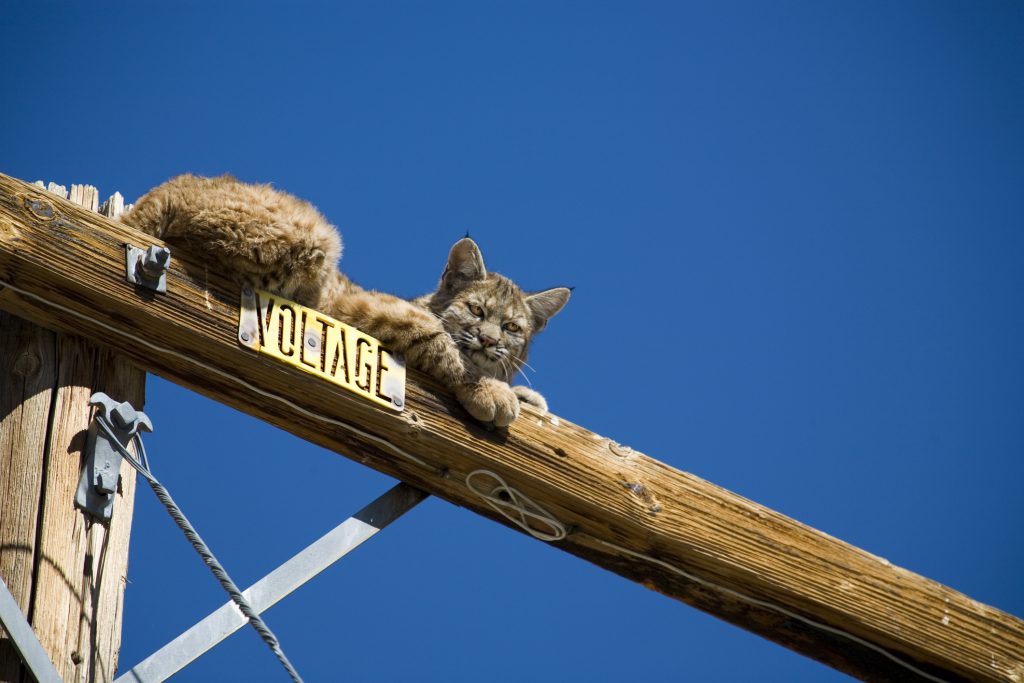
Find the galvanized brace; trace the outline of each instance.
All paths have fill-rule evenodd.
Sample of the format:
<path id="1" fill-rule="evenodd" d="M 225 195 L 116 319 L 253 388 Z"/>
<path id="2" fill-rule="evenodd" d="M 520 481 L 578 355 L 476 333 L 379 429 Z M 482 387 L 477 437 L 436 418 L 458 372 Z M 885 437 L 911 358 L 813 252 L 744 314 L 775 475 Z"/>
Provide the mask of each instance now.
<path id="1" fill-rule="evenodd" d="M 428 494 L 407 484 L 400 483 L 244 591 L 254 610 L 263 612 L 323 571 L 424 500 Z M 159 683 L 169 678 L 245 625 L 246 621 L 233 602 L 228 602 L 115 680 L 114 683 Z"/>
<path id="2" fill-rule="evenodd" d="M 60 676 L 4 581 L 0 577 L 0 624 L 7 633 L 19 655 L 34 679 L 40 683 L 63 683 Z"/>

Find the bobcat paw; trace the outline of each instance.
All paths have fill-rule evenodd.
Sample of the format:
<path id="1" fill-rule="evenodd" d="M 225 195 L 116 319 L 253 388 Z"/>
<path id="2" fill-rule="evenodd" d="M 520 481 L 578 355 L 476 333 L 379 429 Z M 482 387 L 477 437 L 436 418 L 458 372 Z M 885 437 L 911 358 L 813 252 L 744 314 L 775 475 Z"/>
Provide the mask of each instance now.
<path id="1" fill-rule="evenodd" d="M 548 413 L 548 404 L 544 397 L 538 392 L 525 386 L 518 385 L 511 388 L 518 398 L 521 403 L 525 403 L 534 406 L 542 413 Z"/>
<path id="2" fill-rule="evenodd" d="M 484 423 L 492 423 L 498 427 L 505 427 L 512 423 L 519 414 L 519 400 L 514 392 L 506 383 L 490 378 L 482 378 L 478 382 L 458 386 L 455 391 L 457 399 L 475 419 Z"/>

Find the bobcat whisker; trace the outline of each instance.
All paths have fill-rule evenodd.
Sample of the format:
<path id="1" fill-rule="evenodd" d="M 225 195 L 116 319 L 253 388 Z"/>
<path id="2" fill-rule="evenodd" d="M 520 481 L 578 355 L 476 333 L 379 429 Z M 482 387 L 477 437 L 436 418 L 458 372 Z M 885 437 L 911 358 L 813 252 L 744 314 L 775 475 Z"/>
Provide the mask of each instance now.
<path id="1" fill-rule="evenodd" d="M 459 348 L 468 349 L 472 340 L 472 336 L 468 333 L 464 331 L 462 331 L 457 334 L 452 336 L 453 340 Z"/>
<path id="2" fill-rule="evenodd" d="M 432 311 L 428 309 L 422 309 L 424 310 L 435 318 L 443 323 L 445 320 L 443 317 Z"/>
<path id="3" fill-rule="evenodd" d="M 521 371 L 523 367 L 528 368 L 530 371 L 537 372 L 535 368 L 528 364 L 525 359 L 522 358 L 515 354 L 512 354 L 516 362 L 519 363 L 519 370 Z"/>
<path id="4" fill-rule="evenodd" d="M 528 376 L 523 372 L 521 368 L 517 369 L 513 375 L 518 374 L 522 376 L 528 386 L 533 389 L 532 382 Z"/>
<path id="5" fill-rule="evenodd" d="M 516 369 L 509 358 L 505 357 L 500 359 L 499 364 L 502 370 L 503 375 L 508 378 L 509 383 L 512 377 L 514 377 L 516 373 Z"/>

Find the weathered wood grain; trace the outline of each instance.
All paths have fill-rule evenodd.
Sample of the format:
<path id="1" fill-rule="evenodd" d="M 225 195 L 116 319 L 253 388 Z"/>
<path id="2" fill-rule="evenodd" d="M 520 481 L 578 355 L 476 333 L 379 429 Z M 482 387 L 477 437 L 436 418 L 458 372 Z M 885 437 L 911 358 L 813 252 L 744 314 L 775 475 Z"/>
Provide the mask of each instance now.
<path id="1" fill-rule="evenodd" d="M 32 594 L 32 575 L 37 555 L 36 541 L 43 471 L 41 466 L 47 446 L 47 430 L 56 375 L 54 358 L 56 334 L 0 311 L 0 455 L 0 573 L 24 613 L 28 616 Z M 20 659 L 1 627 L 0 629 L 0 681 L 17 681 L 20 675 Z"/>
<path id="2" fill-rule="evenodd" d="M 120 643 L 120 616 L 127 564 L 128 541 L 134 504 L 135 471 L 126 463 L 122 464 L 120 489 L 109 528 L 92 520 L 73 505 L 83 460 L 85 433 L 92 415 L 88 400 L 95 390 L 103 390 L 117 400 L 128 400 L 140 409 L 144 398 L 144 373 L 122 359 L 78 337 L 58 335 L 59 372 L 51 430 L 49 456 L 46 465 L 46 488 L 42 509 L 42 521 L 32 623 L 43 646 L 51 655 L 65 680 L 102 681 L 113 680 Z"/>
<path id="3" fill-rule="evenodd" d="M 107 349 L 73 335 L 53 332 L 0 312 L 0 372 L 4 372 L 0 393 L 0 496 L 0 575 L 18 587 L 15 593 L 39 639 L 64 681 L 112 681 L 120 645 L 122 600 L 127 561 L 127 548 L 133 509 L 135 472 L 126 463 L 122 465 L 122 483 L 109 527 L 93 522 L 73 505 L 82 465 L 85 436 L 91 416 L 89 397 L 98 389 L 141 408 L 144 396 L 144 372 Z M 17 655 L 0 640 L 0 681 L 23 681 Z M 72 195 L 94 209 L 98 195 L 93 187 L 74 185 Z"/>
<path id="4" fill-rule="evenodd" d="M 159 243 L 118 223 L 81 210 L 21 182 L 0 175 L 0 283 L 0 307 L 59 331 L 73 330 L 125 354 L 146 369 L 516 529 L 467 486 L 467 475 L 480 469 L 498 474 L 511 486 L 548 510 L 569 532 L 555 546 L 851 674 L 873 680 L 1021 681 L 1024 677 L 1024 624 L 1018 619 L 697 478 L 556 417 L 538 415 L 529 410 L 506 432 L 489 432 L 472 423 L 451 397 L 422 375 L 412 372 L 406 410 L 399 416 L 243 349 L 236 343 L 238 287 L 179 250 L 175 252 L 166 296 L 138 289 L 124 281 L 124 245 Z"/>

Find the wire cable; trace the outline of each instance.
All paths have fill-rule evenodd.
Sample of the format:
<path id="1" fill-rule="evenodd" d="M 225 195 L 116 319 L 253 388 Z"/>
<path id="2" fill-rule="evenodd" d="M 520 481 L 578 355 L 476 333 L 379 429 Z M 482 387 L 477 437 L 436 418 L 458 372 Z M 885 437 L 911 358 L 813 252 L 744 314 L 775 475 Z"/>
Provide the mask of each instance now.
<path id="1" fill-rule="evenodd" d="M 134 434 L 133 439 L 139 454 L 138 459 L 120 442 L 106 416 L 98 412 L 95 417 L 96 422 L 106 435 L 111 444 L 121 453 L 122 457 L 147 480 L 155 494 L 219 583 L 259 635 L 272 651 L 295 683 L 303 683 L 302 679 L 283 651 L 277 638 L 251 605 L 175 502 L 168 491 L 155 477 L 149 467 L 149 460 L 139 433 Z"/>

